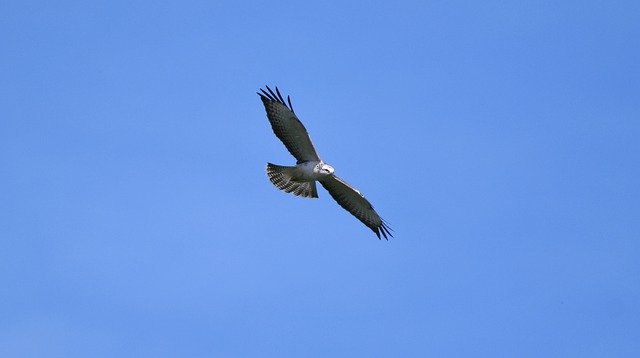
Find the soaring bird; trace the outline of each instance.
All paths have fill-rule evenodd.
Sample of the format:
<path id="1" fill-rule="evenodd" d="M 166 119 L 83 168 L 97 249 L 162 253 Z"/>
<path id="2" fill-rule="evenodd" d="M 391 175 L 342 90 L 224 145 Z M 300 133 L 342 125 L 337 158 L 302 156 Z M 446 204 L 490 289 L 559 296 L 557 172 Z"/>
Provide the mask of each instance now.
<path id="1" fill-rule="evenodd" d="M 356 189 L 334 174 L 334 168 L 321 160 L 318 155 L 303 124 L 297 117 L 293 109 L 289 95 L 286 102 L 277 87 L 275 93 L 266 85 L 267 92 L 263 89 L 257 92 L 264 105 L 268 119 L 276 136 L 281 140 L 289 152 L 294 156 L 297 161 L 295 166 L 284 166 L 267 163 L 266 170 L 268 178 L 279 189 L 297 196 L 312 198 L 318 198 L 316 186 L 316 180 L 326 189 L 336 202 L 368 227 L 381 239 L 381 235 L 388 240 L 388 236 L 393 237 L 388 226 L 375 210 L 369 201 Z"/>

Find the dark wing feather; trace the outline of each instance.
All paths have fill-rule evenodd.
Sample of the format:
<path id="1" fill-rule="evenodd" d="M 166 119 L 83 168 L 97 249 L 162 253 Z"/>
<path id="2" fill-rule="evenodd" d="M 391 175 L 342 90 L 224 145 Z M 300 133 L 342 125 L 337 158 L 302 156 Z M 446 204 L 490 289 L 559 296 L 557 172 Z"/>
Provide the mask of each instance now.
<path id="1" fill-rule="evenodd" d="M 285 102 L 277 87 L 275 93 L 266 85 L 267 92 L 263 88 L 257 93 L 260 97 L 264 105 L 270 123 L 275 134 L 283 143 L 288 150 L 296 159 L 298 163 L 309 161 L 318 161 L 320 160 L 310 139 L 305 127 L 296 116 L 291 105 L 290 97 L 287 97 L 287 102 Z"/>
<path id="2" fill-rule="evenodd" d="M 389 236 L 394 237 L 390 232 L 390 229 L 384 221 L 376 212 L 370 202 L 357 190 L 339 178 L 334 175 L 332 175 L 320 181 L 321 184 L 337 202 L 341 206 L 357 218 L 374 232 L 380 240 L 382 234 L 387 241 Z"/>

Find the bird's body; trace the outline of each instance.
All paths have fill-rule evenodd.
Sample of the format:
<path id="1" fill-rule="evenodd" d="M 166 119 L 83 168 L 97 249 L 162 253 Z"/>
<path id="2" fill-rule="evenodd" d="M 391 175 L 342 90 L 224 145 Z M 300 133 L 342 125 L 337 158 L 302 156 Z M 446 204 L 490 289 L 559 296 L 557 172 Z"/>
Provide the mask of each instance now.
<path id="1" fill-rule="evenodd" d="M 288 96 L 285 102 L 277 87 L 275 93 L 267 86 L 268 91 L 262 90 L 258 93 L 265 107 L 266 112 L 274 132 L 297 161 L 296 166 L 284 166 L 267 163 L 266 171 L 271 182 L 278 188 L 286 192 L 299 196 L 310 198 L 318 198 L 316 180 L 329 192 L 336 202 L 370 228 L 378 237 L 388 239 L 387 235 L 392 236 L 389 228 L 375 211 L 367 199 L 357 190 L 336 176 L 334 168 L 322 161 L 319 157 L 304 126 L 296 116 Z"/>
<path id="2" fill-rule="evenodd" d="M 334 173 L 334 169 L 330 166 L 322 161 L 310 161 L 297 164 L 296 167 L 294 180 L 303 181 L 318 181 Z"/>

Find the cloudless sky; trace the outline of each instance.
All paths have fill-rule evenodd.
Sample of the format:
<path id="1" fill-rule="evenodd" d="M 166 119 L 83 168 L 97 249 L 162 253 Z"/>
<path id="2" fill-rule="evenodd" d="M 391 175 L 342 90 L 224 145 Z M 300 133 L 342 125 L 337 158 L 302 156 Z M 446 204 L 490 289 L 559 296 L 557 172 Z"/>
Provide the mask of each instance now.
<path id="1" fill-rule="evenodd" d="M 640 353 L 640 7 L 638 1 L 388 1 L 384 2 L 218 1 L 3 1 L 0 14 L 0 357 L 638 357 Z M 294 160 L 272 132 L 256 91 L 264 85 L 278 86 L 291 100 L 323 159 L 336 168 L 337 174 L 362 191 L 395 231 L 393 240 L 382 240 L 335 203 L 323 188 L 317 200 L 298 198 L 275 189 L 265 176 L 265 162 L 293 165 Z"/>

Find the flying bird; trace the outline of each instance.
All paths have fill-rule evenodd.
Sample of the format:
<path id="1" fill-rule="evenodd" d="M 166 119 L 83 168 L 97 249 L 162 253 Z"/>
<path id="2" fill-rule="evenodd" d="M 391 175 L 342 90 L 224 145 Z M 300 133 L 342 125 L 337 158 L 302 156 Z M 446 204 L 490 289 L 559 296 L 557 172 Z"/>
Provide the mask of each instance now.
<path id="1" fill-rule="evenodd" d="M 336 202 L 368 227 L 381 239 L 381 235 L 388 240 L 388 236 L 393 237 L 388 226 L 375 210 L 369 201 L 356 189 L 334 174 L 334 168 L 321 160 L 318 155 L 303 124 L 296 116 L 289 95 L 286 102 L 277 87 L 275 93 L 266 85 L 267 92 L 263 89 L 257 92 L 264 105 L 268 119 L 276 136 L 280 139 L 297 161 L 295 166 L 284 166 L 267 163 L 266 170 L 268 178 L 279 189 L 297 196 L 309 198 L 318 198 L 316 186 L 316 180 L 326 189 Z"/>

